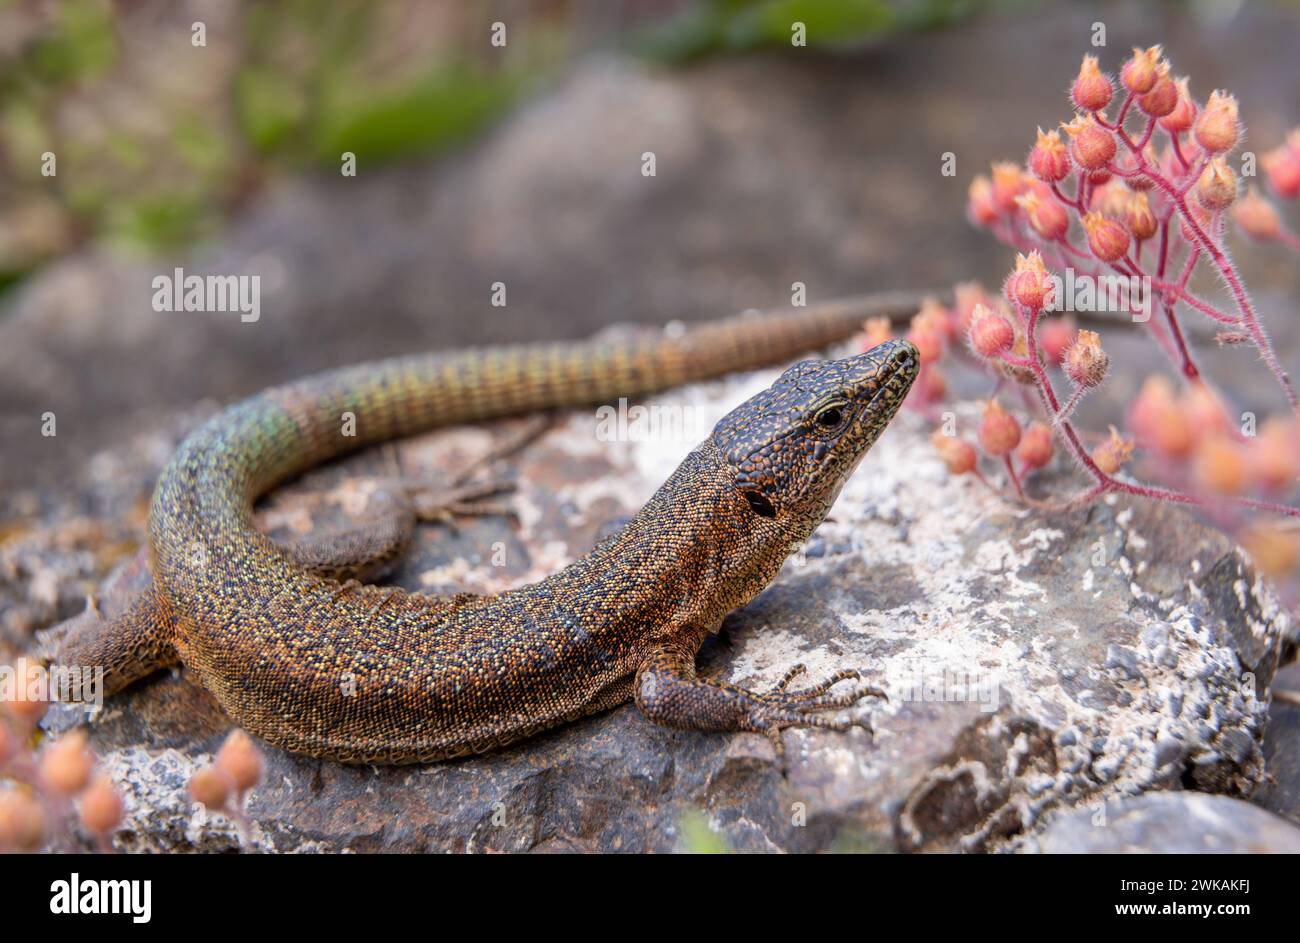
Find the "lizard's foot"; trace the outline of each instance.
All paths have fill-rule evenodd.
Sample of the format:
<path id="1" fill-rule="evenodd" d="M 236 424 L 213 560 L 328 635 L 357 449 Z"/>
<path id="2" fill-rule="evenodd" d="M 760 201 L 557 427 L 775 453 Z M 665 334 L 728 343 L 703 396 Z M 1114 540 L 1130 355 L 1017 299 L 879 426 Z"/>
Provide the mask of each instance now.
<path id="1" fill-rule="evenodd" d="M 748 720 L 752 730 L 765 734 L 772 743 L 784 771 L 785 765 L 784 743 L 780 733 L 790 727 L 814 727 L 844 732 L 855 726 L 872 733 L 871 725 L 863 717 L 835 718 L 824 714 L 853 706 L 866 697 L 888 698 L 884 690 L 868 685 L 858 685 L 840 694 L 827 694 L 833 686 L 842 681 L 860 679 L 860 673 L 852 669 L 840 670 L 818 684 L 794 691 L 788 689 L 792 681 L 806 672 L 806 666 L 800 664 L 791 668 L 771 692 L 759 696 L 761 702 L 752 708 Z"/>
<path id="2" fill-rule="evenodd" d="M 791 727 L 809 727 L 845 731 L 855 726 L 871 731 L 870 725 L 861 717 L 837 718 L 827 713 L 852 706 L 866 696 L 886 697 L 882 690 L 859 684 L 841 694 L 828 693 L 837 682 L 859 679 L 858 671 L 841 670 L 819 684 L 792 692 L 789 684 L 804 672 L 804 666 L 797 666 L 769 693 L 759 693 L 711 679 L 702 679 L 695 676 L 694 656 L 695 642 L 681 643 L 668 643 L 650 655 L 639 669 L 634 686 L 635 701 L 642 714 L 655 723 L 682 729 L 764 733 L 772 743 L 781 767 L 785 771 L 785 752 L 780 732 Z"/>
<path id="3" fill-rule="evenodd" d="M 457 517 L 499 516 L 517 519 L 518 513 L 507 503 L 488 499 L 516 490 L 513 481 L 495 477 L 475 482 L 474 477 L 485 468 L 489 468 L 498 461 L 516 454 L 538 438 L 554 424 L 554 414 L 544 413 L 532 417 L 482 456 L 471 463 L 452 479 L 449 485 L 442 487 L 431 485 L 407 485 L 407 493 L 414 505 L 417 517 L 420 521 L 441 523 L 455 531 Z"/>
<path id="4" fill-rule="evenodd" d="M 517 518 L 517 513 L 509 504 L 488 499 L 514 491 L 516 486 L 513 482 L 502 480 L 490 480 L 479 483 L 459 484 L 446 489 L 430 486 L 418 486 L 408 487 L 408 493 L 414 506 L 417 518 L 422 521 L 443 523 L 454 531 L 457 517 L 498 516 Z"/>

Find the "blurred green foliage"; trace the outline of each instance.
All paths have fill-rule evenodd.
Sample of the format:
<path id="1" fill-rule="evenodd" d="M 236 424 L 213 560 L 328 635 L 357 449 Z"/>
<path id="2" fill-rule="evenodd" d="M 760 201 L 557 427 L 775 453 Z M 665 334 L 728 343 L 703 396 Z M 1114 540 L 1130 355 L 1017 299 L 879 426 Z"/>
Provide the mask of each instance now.
<path id="1" fill-rule="evenodd" d="M 507 47 L 489 44 L 493 21 L 501 14 L 489 5 L 447 0 L 244 0 L 218 6 L 114 3 L 109 0 L 0 1 L 0 288 L 88 239 L 103 239 L 157 251 L 207 236 L 277 177 L 316 168 L 337 173 L 344 152 L 354 153 L 359 174 L 388 161 L 439 151 L 472 135 L 506 110 L 532 82 L 549 75 L 608 20 L 583 21 L 584 4 L 555 0 L 511 12 Z M 989 0 L 704 0 L 667 14 L 612 2 L 621 40 L 638 52 L 667 62 L 770 45 L 789 45 L 791 22 L 805 22 L 811 46 L 845 43 L 950 22 Z M 205 44 L 195 45 L 193 18 L 202 16 Z M 56 156 L 57 174 L 46 176 L 48 153 Z"/>
<path id="2" fill-rule="evenodd" d="M 35 42 L 30 51 L 31 78 L 56 85 L 92 78 L 109 70 L 117 61 L 117 46 L 113 32 L 113 17 L 111 8 L 94 0 L 69 0 L 54 7 L 53 29 Z"/>
<path id="3" fill-rule="evenodd" d="M 790 46 L 793 23 L 804 23 L 808 47 L 828 46 L 855 43 L 904 31 L 931 28 L 949 24 L 988 4 L 988 0 L 707 0 L 693 5 L 669 22 L 648 31 L 638 44 L 643 54 L 666 62 L 677 62 L 712 54 L 742 51 L 767 46 Z"/>
<path id="4" fill-rule="evenodd" d="M 150 249 L 171 247 L 214 232 L 231 209 L 243 204 L 276 175 L 317 167 L 338 171 L 343 153 L 352 152 L 361 171 L 414 154 L 429 154 L 465 139 L 505 110 L 530 80 L 547 73 L 563 50 L 562 29 L 542 15 L 528 25 L 529 41 L 504 48 L 490 46 L 491 10 L 411 0 L 374 4 L 366 0 L 243 2 L 204 23 L 206 46 L 192 43 L 192 13 L 111 4 L 106 0 L 65 0 L 45 6 L 0 0 L 0 31 L 16 38 L 0 49 L 0 216 L 0 286 L 87 238 L 102 238 Z M 46 153 L 56 156 L 56 175 L 42 175 Z"/>
<path id="5" fill-rule="evenodd" d="M 434 151 L 467 137 L 505 109 L 530 78 L 550 64 L 550 60 L 514 63 L 503 55 L 504 64 L 487 65 L 486 56 L 473 56 L 468 50 L 486 51 L 490 20 L 480 17 L 461 24 L 479 35 L 475 43 L 460 35 L 450 36 L 447 48 L 391 79 L 374 75 L 372 51 L 383 42 L 374 29 L 373 8 L 365 3 L 332 4 L 323 14 L 321 4 L 298 0 L 288 5 L 296 14 L 285 18 L 282 5 L 254 7 L 250 19 L 251 55 L 236 81 L 235 96 L 240 128 L 260 154 L 290 154 L 301 163 L 337 164 L 341 153 L 348 150 L 367 163 Z M 314 52 L 298 62 L 285 62 L 280 54 L 287 45 L 308 38 Z M 553 28 L 542 22 L 529 27 L 543 32 Z M 544 44 L 530 42 L 530 49 L 544 48 Z"/>
<path id="6" fill-rule="evenodd" d="M 358 94 L 351 88 L 339 88 L 333 96 L 332 105 L 317 128 L 312 152 L 322 160 L 337 159 L 340 152 L 346 149 L 375 160 L 384 160 L 414 153 L 425 153 L 466 137 L 483 126 L 510 103 L 521 83 L 520 77 L 507 74 L 484 76 L 456 65 L 430 73 L 409 86 L 377 98 Z"/>
<path id="7" fill-rule="evenodd" d="M 703 812 L 691 808 L 682 814 L 679 826 L 681 851 L 690 854 L 728 854 L 730 850 L 723 838 L 711 829 Z"/>

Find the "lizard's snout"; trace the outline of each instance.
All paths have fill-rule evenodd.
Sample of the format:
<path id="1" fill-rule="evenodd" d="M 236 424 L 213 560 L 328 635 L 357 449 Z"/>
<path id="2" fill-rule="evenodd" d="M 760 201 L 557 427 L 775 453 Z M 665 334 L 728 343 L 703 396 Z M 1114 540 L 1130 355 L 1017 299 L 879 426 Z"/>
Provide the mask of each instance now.
<path id="1" fill-rule="evenodd" d="M 868 402 L 875 402 L 882 394 L 899 402 L 907 393 L 920 370 L 920 355 L 918 349 L 911 343 L 905 340 L 890 340 L 869 350 L 843 361 L 846 378 L 850 380 L 857 397 Z"/>

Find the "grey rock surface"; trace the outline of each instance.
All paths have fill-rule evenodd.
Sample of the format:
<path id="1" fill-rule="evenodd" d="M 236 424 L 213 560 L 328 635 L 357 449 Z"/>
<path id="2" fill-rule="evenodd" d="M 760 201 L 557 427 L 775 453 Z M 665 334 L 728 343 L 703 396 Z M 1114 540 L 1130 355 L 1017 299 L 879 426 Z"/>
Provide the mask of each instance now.
<path id="1" fill-rule="evenodd" d="M 1282 670 L 1274 681 L 1274 696 L 1263 746 L 1269 777 L 1252 798 L 1256 804 L 1300 825 L 1300 664 L 1292 663 Z M 1298 628 L 1293 620 L 1292 635 Z"/>
<path id="2" fill-rule="evenodd" d="M 480 758 L 416 768 L 351 768 L 268 750 L 268 777 L 249 800 L 252 831 L 242 836 L 220 817 L 213 821 L 189 802 L 184 783 L 218 746 L 230 724 L 209 697 L 175 672 L 112 698 L 92 725 L 92 745 L 127 796 L 129 814 L 117 845 L 129 849 L 400 850 L 674 850 L 684 816 L 698 812 L 730 847 L 746 851 L 857 849 L 914 851 L 1001 850 L 1020 847 L 1049 812 L 1183 787 L 1247 796 L 1265 776 L 1260 741 L 1286 617 L 1226 540 L 1175 509 L 1116 503 L 1050 519 L 1006 504 L 970 479 L 952 480 L 934 456 L 921 419 L 905 413 L 870 454 L 825 524 L 765 593 L 730 618 L 702 655 L 701 668 L 736 683 L 766 688 L 799 662 L 815 677 L 849 666 L 889 693 L 890 700 L 862 706 L 875 732 L 787 732 L 788 776 L 783 776 L 764 738 L 669 731 L 646 722 L 630 705 Z M 680 417 L 680 423 L 628 441 L 601 441 L 594 412 L 568 414 L 518 458 L 517 529 L 502 520 L 470 521 L 454 535 L 429 527 L 393 578 L 411 589 L 491 591 L 539 578 L 591 546 L 605 522 L 638 508 L 671 467 L 725 411 L 776 376 L 765 371 L 669 393 L 650 402 L 647 416 Z M 320 470 L 276 496 L 262 512 L 262 524 L 278 537 L 332 523 L 318 496 L 329 493 L 340 507 L 394 462 L 409 476 L 447 477 L 506 432 L 500 428 L 444 430 Z"/>
<path id="3" fill-rule="evenodd" d="M 1261 854 L 1265 853 L 1300 854 L 1300 829 L 1290 822 L 1249 803 L 1229 797 L 1192 792 L 1171 792 L 1143 795 L 1071 812 L 1051 821 L 1034 843 L 1034 849 L 1043 853 Z"/>

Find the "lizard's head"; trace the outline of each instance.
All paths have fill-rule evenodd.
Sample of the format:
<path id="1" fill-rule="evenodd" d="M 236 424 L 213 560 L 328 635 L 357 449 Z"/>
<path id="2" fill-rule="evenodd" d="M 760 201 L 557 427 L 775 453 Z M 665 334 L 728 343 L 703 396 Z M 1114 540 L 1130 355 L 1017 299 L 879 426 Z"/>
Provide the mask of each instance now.
<path id="1" fill-rule="evenodd" d="M 822 521 L 850 475 L 896 413 L 919 371 L 920 356 L 911 342 L 889 341 L 864 353 L 838 361 L 808 360 L 789 368 L 773 385 L 728 414 L 713 430 L 714 444 L 734 476 L 734 487 L 755 516 L 788 525 L 783 529 L 802 538 Z"/>

